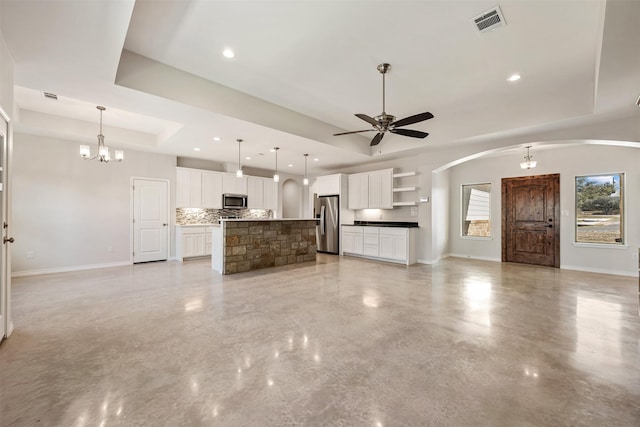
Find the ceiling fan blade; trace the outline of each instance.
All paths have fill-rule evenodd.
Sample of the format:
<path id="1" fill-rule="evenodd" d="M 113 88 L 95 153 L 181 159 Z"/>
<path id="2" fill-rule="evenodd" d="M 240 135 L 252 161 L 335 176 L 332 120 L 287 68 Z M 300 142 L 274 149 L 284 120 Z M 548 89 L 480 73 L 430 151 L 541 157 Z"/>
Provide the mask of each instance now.
<path id="1" fill-rule="evenodd" d="M 370 144 L 370 146 L 375 146 L 379 144 L 382 139 L 384 135 L 383 133 L 378 133 L 372 140 Z"/>
<path id="2" fill-rule="evenodd" d="M 377 121 L 373 118 L 364 114 L 355 114 L 355 116 L 377 127 L 380 125 L 378 121 Z"/>
<path id="3" fill-rule="evenodd" d="M 376 131 L 376 129 L 365 129 L 367 130 L 362 130 L 346 132 L 333 134 L 333 136 L 337 136 L 351 134 L 357 133 L 364 132 Z"/>
<path id="4" fill-rule="evenodd" d="M 394 122 L 389 125 L 391 126 L 400 127 L 416 123 L 430 119 L 434 117 L 430 112 L 426 112 L 424 113 L 418 114 L 401 119 Z"/>
<path id="5" fill-rule="evenodd" d="M 424 138 L 428 136 L 429 134 L 427 133 L 415 130 L 405 129 L 392 129 L 394 130 L 390 130 L 390 132 L 401 135 L 416 138 Z"/>

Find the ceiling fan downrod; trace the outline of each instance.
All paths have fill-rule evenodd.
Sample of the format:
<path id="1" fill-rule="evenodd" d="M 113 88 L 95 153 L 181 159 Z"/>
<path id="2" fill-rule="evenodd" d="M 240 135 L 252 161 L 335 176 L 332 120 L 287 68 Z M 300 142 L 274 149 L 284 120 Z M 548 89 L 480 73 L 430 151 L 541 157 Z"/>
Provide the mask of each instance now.
<path id="1" fill-rule="evenodd" d="M 385 74 L 391 70 L 391 65 L 387 63 L 382 63 L 377 66 L 377 70 L 382 74 L 383 80 L 383 84 L 382 105 L 383 103 L 382 110 L 382 116 L 386 115 L 385 101 L 385 93 L 386 89 L 385 78 Z"/>

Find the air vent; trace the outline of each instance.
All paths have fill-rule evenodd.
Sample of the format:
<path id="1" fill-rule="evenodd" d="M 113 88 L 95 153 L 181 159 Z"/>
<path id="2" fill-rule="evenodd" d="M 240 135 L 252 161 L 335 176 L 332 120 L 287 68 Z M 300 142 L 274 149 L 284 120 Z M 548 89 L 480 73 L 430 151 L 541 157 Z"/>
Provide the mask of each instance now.
<path id="1" fill-rule="evenodd" d="M 506 22 L 498 5 L 496 7 L 490 10 L 485 12 L 478 16 L 472 19 L 477 30 L 482 33 L 506 25 Z"/>
<path id="2" fill-rule="evenodd" d="M 44 97 L 47 98 L 55 100 L 59 99 L 57 98 L 59 97 L 55 94 L 47 92 L 43 92 Z"/>

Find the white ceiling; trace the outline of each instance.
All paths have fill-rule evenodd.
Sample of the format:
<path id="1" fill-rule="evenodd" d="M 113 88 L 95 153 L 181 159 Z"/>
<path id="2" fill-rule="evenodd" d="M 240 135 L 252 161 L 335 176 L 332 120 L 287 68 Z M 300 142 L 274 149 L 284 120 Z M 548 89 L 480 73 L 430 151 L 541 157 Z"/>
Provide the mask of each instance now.
<path id="1" fill-rule="evenodd" d="M 492 137 L 540 133 L 567 123 L 574 125 L 637 115 L 635 100 L 640 94 L 640 1 L 500 1 L 507 26 L 481 34 L 474 29 L 472 18 L 496 5 L 495 1 L 130 1 L 1 1 L 1 30 L 15 61 L 16 103 L 20 110 L 16 129 L 70 139 L 94 141 L 96 131 L 85 136 L 72 126 L 56 127 L 52 116 L 98 124 L 97 104 L 105 105 L 105 135 L 109 145 L 235 163 L 238 156 L 236 138 L 244 138 L 242 158 L 246 165 L 271 170 L 275 160 L 268 148 L 280 146 L 279 165 L 293 164 L 289 172 L 303 173 L 303 152 L 321 160 L 309 164 L 311 173 L 386 157 L 444 148 Z M 332 137 L 335 132 L 369 128 L 354 113 L 376 116 L 382 112 L 381 77 L 375 67 L 383 61 L 393 64 L 387 79 L 386 111 L 400 118 L 429 110 L 436 118 L 407 127 L 431 133 L 425 140 L 387 135 L 375 150 L 368 149 L 372 134 Z M 513 73 L 520 73 L 523 79 L 512 84 L 505 80 Z M 229 60 L 220 53 L 229 46 L 237 55 Z M 41 91 L 57 93 L 59 101 L 44 99 Z"/>

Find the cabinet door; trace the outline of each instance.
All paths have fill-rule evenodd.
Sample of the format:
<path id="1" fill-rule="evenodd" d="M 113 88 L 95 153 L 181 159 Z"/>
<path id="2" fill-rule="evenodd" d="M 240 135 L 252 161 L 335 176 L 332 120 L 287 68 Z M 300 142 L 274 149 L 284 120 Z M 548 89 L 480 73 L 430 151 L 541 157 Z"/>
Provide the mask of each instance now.
<path id="1" fill-rule="evenodd" d="M 190 201 L 190 194 L 191 190 L 190 185 L 190 172 L 188 169 L 178 168 L 176 170 L 176 208 L 184 208 L 189 207 Z"/>
<path id="2" fill-rule="evenodd" d="M 340 174 L 336 174 L 332 175 L 321 176 L 317 177 L 317 196 L 340 195 Z"/>
<path id="3" fill-rule="evenodd" d="M 353 249 L 352 253 L 362 255 L 364 254 L 364 245 L 363 234 L 359 233 L 354 235 Z"/>
<path id="4" fill-rule="evenodd" d="M 393 169 L 386 169 L 384 170 L 369 172 L 369 208 L 388 209 L 393 209 Z"/>
<path id="5" fill-rule="evenodd" d="M 189 171 L 190 181 L 189 185 L 190 189 L 190 204 L 188 207 L 194 208 L 198 208 L 202 207 L 202 171 L 191 170 Z"/>
<path id="6" fill-rule="evenodd" d="M 247 176 L 247 199 L 248 208 L 256 209 L 260 209 L 264 208 L 264 179 L 259 177 Z"/>
<path id="7" fill-rule="evenodd" d="M 342 238 L 342 251 L 345 253 L 353 253 L 354 243 L 354 233 L 351 233 L 343 229 Z"/>
<path id="8" fill-rule="evenodd" d="M 406 261 L 408 256 L 407 251 L 408 234 L 408 229 L 403 228 L 399 229 L 381 227 L 379 240 L 380 244 L 380 257 L 390 259 Z"/>
<path id="9" fill-rule="evenodd" d="M 264 187 L 264 198 L 263 209 L 269 209 L 274 211 L 278 211 L 278 194 L 279 184 L 273 181 L 273 179 L 265 178 L 263 183 Z"/>
<path id="10" fill-rule="evenodd" d="M 202 208 L 221 209 L 222 207 L 222 174 L 214 172 L 202 172 Z"/>
<path id="11" fill-rule="evenodd" d="M 195 234 L 183 234 L 182 239 L 182 257 L 190 257 L 195 256 L 196 252 Z"/>
<path id="12" fill-rule="evenodd" d="M 223 176 L 223 193 L 236 194 L 240 194 L 247 195 L 247 176 L 244 176 L 241 178 L 236 177 L 236 175 L 232 173 L 225 173 Z"/>
<path id="13" fill-rule="evenodd" d="M 195 240 L 195 256 L 202 256 L 206 254 L 206 238 L 205 233 L 200 233 L 198 234 L 194 234 Z"/>
<path id="14" fill-rule="evenodd" d="M 348 180 L 349 209 L 365 209 L 369 207 L 369 182 L 368 173 L 360 173 L 358 174 L 353 174 L 349 175 Z"/>

